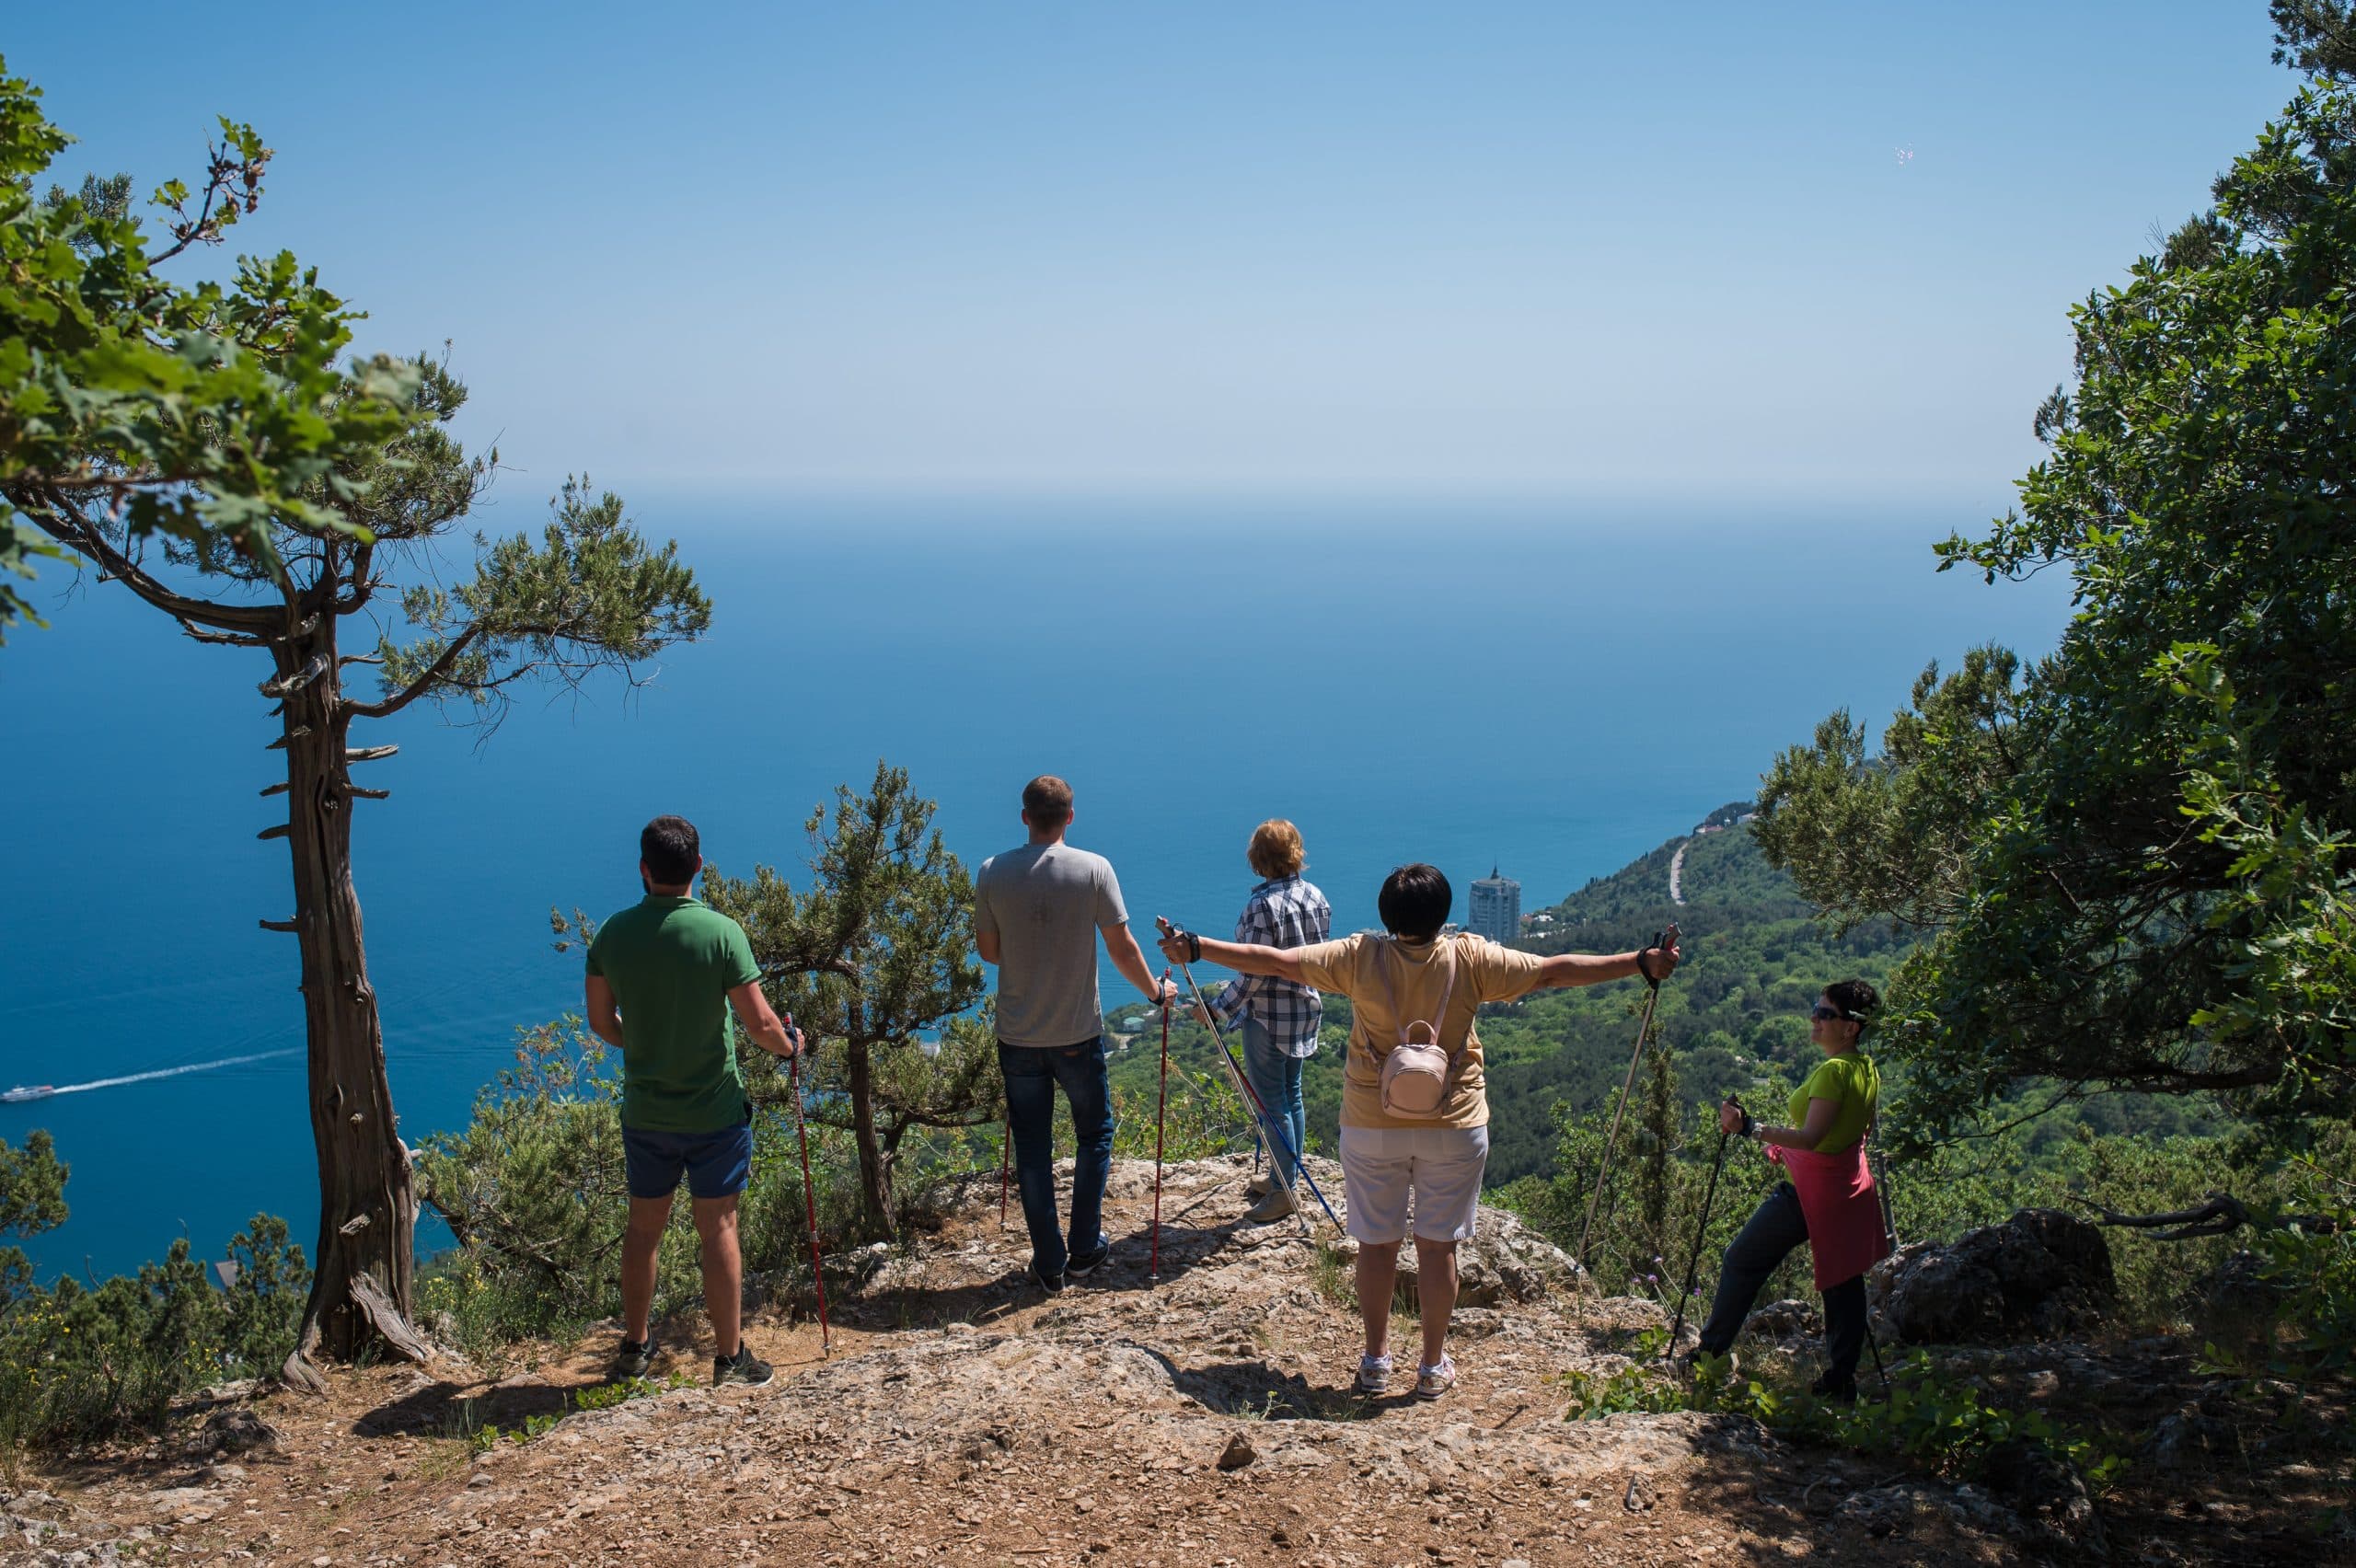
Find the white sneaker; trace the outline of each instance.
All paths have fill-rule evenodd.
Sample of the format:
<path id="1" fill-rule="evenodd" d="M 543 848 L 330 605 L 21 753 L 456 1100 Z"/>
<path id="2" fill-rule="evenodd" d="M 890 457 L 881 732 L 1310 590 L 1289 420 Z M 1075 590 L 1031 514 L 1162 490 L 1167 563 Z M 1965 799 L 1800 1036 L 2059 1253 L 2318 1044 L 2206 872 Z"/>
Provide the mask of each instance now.
<path id="1" fill-rule="evenodd" d="M 1438 1399 L 1450 1390 L 1456 1383 L 1457 1374 L 1451 1358 L 1444 1355 L 1440 1363 L 1430 1366 L 1419 1366 L 1415 1392 L 1417 1398 L 1426 1400 Z"/>
<path id="2" fill-rule="evenodd" d="M 1390 1376 L 1393 1366 L 1392 1358 L 1386 1356 L 1363 1356 L 1355 1381 L 1357 1392 L 1371 1395 L 1381 1395 L 1387 1391 Z"/>

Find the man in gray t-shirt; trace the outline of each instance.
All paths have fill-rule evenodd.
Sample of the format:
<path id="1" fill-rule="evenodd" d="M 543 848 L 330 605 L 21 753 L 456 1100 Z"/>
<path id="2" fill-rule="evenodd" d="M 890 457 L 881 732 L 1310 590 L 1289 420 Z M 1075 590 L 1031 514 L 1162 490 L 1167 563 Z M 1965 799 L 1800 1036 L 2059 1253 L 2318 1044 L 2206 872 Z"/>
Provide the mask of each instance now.
<path id="1" fill-rule="evenodd" d="M 1116 876 L 1107 859 L 1063 842 L 1073 814 L 1071 789 L 1059 778 L 1042 776 L 1025 786 L 1022 816 L 1030 833 L 1026 845 L 984 861 L 974 885 L 976 945 L 983 961 L 999 968 L 996 1019 L 1014 1163 L 1034 1252 L 1032 1274 L 1050 1294 L 1062 1290 L 1067 1275 L 1086 1276 L 1104 1262 L 1111 1249 L 1102 1228 L 1102 1206 L 1114 1135 L 1097 976 L 1096 943 L 1099 933 L 1115 968 L 1157 1003 L 1175 997 L 1175 987 L 1154 979 L 1128 923 Z M 1059 1084 L 1069 1102 L 1078 1143 L 1068 1243 L 1060 1230 L 1055 1199 L 1052 1143 L 1054 1093 Z"/>

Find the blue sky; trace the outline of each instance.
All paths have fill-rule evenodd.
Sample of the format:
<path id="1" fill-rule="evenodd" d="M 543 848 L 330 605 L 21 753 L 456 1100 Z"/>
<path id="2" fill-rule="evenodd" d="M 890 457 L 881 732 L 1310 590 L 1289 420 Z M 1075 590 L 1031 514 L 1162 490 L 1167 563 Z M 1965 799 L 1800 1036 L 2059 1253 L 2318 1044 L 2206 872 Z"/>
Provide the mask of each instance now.
<path id="1" fill-rule="evenodd" d="M 196 168 L 214 113 L 252 121 L 279 155 L 245 248 L 291 248 L 370 312 L 366 345 L 406 350 L 445 341 L 477 398 L 467 425 L 541 488 L 578 467 L 622 487 L 1521 494 L 1796 502 L 1961 501 L 1998 507 L 2030 460 L 2029 413 L 2069 366 L 2065 309 L 2189 212 L 2295 84 L 2270 63 L 2261 0 L 2143 4 L 1082 6 L 250 5 L 225 17 L 186 5 L 108 5 L 104 48 L 87 7 L 21 7 L 0 46 L 80 143 L 63 171 L 130 169 L 143 187 Z"/>

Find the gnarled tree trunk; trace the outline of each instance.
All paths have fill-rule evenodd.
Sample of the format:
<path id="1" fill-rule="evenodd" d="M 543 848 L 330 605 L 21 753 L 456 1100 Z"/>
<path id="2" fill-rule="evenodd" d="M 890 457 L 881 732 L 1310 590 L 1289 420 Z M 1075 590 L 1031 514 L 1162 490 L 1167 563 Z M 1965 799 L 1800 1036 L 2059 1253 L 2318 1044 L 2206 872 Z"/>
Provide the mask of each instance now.
<path id="1" fill-rule="evenodd" d="M 390 752 L 348 753 L 349 721 L 341 698 L 332 615 L 319 615 L 311 634 L 274 642 L 286 764 L 287 823 L 262 835 L 288 838 L 296 902 L 292 922 L 263 922 L 275 929 L 291 929 L 298 940 L 308 1047 L 308 1093 L 318 1169 L 321 1209 L 312 1291 L 284 1376 L 298 1386 L 319 1389 L 318 1358 L 346 1360 L 373 1343 L 414 1361 L 428 1352 L 410 1323 L 415 1200 L 408 1152 L 396 1133 L 376 997 L 367 976 L 360 907 L 351 873 L 352 761 Z"/>

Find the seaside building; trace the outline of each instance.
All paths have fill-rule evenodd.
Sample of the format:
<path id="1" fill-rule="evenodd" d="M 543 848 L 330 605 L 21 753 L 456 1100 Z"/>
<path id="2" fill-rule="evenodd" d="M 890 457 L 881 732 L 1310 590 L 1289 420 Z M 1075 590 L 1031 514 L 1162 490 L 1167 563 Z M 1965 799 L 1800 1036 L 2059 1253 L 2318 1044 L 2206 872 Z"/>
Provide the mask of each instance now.
<path id="1" fill-rule="evenodd" d="M 1467 929 L 1499 943 L 1509 943 L 1520 937 L 1520 883 L 1513 879 L 1504 878 L 1494 865 L 1490 877 L 1474 881 L 1471 885 Z"/>

